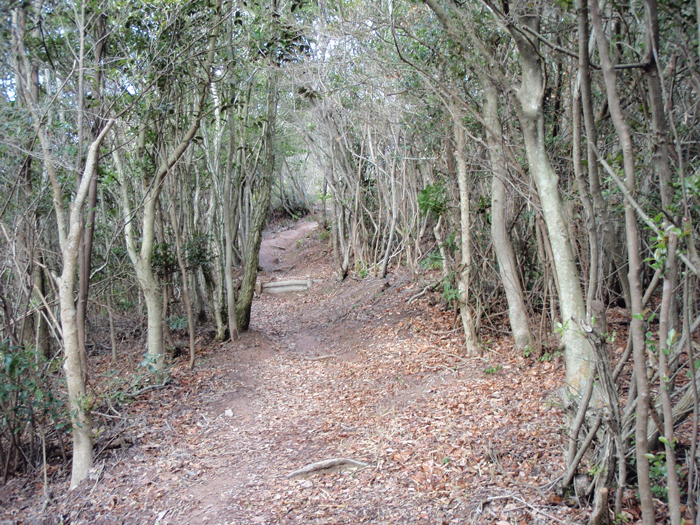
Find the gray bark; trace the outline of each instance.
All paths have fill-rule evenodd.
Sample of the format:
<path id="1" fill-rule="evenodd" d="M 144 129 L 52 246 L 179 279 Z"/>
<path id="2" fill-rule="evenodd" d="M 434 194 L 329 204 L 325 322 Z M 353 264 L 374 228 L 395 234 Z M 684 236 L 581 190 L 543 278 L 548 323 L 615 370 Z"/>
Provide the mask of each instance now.
<path id="1" fill-rule="evenodd" d="M 585 319 L 586 311 L 579 276 L 570 240 L 562 201 L 558 186 L 558 176 L 551 165 L 545 143 L 544 102 L 545 80 L 541 58 L 537 44 L 527 39 L 516 28 L 510 27 L 510 31 L 520 51 L 522 70 L 522 82 L 516 93 L 518 104 L 518 115 L 521 125 L 529 168 L 537 188 L 553 254 L 555 269 L 559 286 L 562 327 L 561 335 L 565 350 L 566 372 L 566 383 L 571 392 L 578 395 L 584 390 L 588 379 L 593 372 L 594 353 L 589 341 L 577 331 L 572 323 L 572 318 Z M 518 15 L 518 23 L 539 33 L 539 13 L 526 13 Z"/>
<path id="2" fill-rule="evenodd" d="M 625 219 L 629 265 L 629 279 L 631 295 L 632 317 L 630 328 L 633 347 L 634 363 L 634 374 L 637 390 L 637 411 L 635 431 L 635 452 L 642 517 L 644 525 L 651 525 L 655 523 L 655 513 L 651 490 L 649 461 L 646 455 L 648 451 L 647 430 L 649 413 L 650 393 L 646 370 L 646 349 L 643 316 L 643 301 L 640 275 L 641 261 L 638 242 L 638 229 L 635 212 L 630 203 L 625 202 Z M 616 85 L 616 76 L 609 52 L 597 0 L 590 0 L 589 5 L 596 39 L 598 46 L 611 116 L 622 148 L 626 190 L 633 196 L 636 188 L 635 179 L 634 155 L 630 133 L 622 113 Z"/>
<path id="3" fill-rule="evenodd" d="M 267 120 L 264 133 L 264 164 L 261 178 L 257 183 L 255 194 L 255 207 L 247 240 L 246 255 L 240 295 L 236 307 L 236 325 L 241 332 L 248 330 L 250 323 L 250 314 L 257 276 L 259 257 L 259 251 L 262 239 L 262 231 L 269 208 L 272 183 L 275 166 L 275 138 L 278 92 L 278 78 L 279 72 L 275 69 L 269 70 L 267 97 Z"/>
<path id="4" fill-rule="evenodd" d="M 496 88 L 487 76 L 480 75 L 484 97 L 483 115 L 486 132 L 491 168 L 493 172 L 492 183 L 491 237 L 499 265 L 499 272 L 506 294 L 509 311 L 509 319 L 516 348 L 522 350 L 534 344 L 521 284 L 517 269 L 515 254 L 507 230 L 506 207 L 506 187 L 504 182 L 508 177 L 502 149 L 502 127 L 498 112 L 498 93 Z"/>
<path id="5" fill-rule="evenodd" d="M 472 309 L 469 303 L 472 259 L 471 238 L 471 223 L 469 193 L 466 159 L 464 155 L 464 149 L 466 145 L 466 135 L 463 126 L 461 113 L 453 107 L 453 118 L 455 141 L 455 151 L 457 162 L 457 173 L 460 201 L 461 260 L 458 285 L 460 311 L 465 337 L 465 352 L 467 356 L 476 356 L 480 354 L 479 342 L 476 332 L 476 325 Z"/>

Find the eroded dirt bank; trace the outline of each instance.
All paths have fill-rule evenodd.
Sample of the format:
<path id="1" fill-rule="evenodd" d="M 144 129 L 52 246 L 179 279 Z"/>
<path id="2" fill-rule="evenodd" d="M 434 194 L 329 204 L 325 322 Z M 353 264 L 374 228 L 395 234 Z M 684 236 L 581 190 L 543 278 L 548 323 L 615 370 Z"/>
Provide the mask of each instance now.
<path id="1" fill-rule="evenodd" d="M 146 523 L 173 524 L 208 523 L 232 524 L 337 523 L 575 523 L 584 518 L 582 512 L 559 504 L 547 488 L 562 471 L 561 417 L 554 396 L 562 375 L 559 363 L 538 363 L 514 353 L 507 339 L 487 342 L 483 358 L 466 361 L 459 356 L 462 335 L 454 329 L 454 315 L 426 296 L 408 305 L 408 300 L 425 286 L 398 272 L 385 280 L 348 278 L 344 283 L 334 282 L 328 247 L 309 223 L 288 230 L 267 233 L 261 259 L 262 279 L 318 279 L 309 292 L 255 298 L 251 330 L 234 343 L 204 346 L 205 337 L 200 337 L 198 367 L 191 373 L 183 363 L 174 363 L 171 387 L 150 392 L 106 415 L 98 441 L 95 473 L 79 488 L 66 496 L 65 472 L 55 468 L 51 485 L 52 501 L 42 513 L 40 477 L 13 481 L 0 491 L 3 519 L 26 523 Z M 308 464 L 330 458 L 348 458 L 369 464 L 366 468 L 288 479 L 285 475 Z"/>

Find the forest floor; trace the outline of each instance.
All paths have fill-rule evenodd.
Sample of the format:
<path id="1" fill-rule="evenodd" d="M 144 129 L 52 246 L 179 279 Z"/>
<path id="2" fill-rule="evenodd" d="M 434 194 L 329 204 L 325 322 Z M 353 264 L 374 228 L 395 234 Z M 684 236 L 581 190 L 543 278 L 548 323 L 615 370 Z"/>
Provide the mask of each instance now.
<path id="1" fill-rule="evenodd" d="M 260 296 L 253 301 L 251 329 L 235 342 L 211 343 L 211 330 L 198 333 L 196 369 L 189 371 L 186 356 L 172 361 L 168 386 L 144 392 L 133 400 L 106 394 L 141 374 L 142 345 L 123 343 L 117 363 L 112 363 L 107 349 L 91 357 L 92 383 L 103 402 L 96 414 L 96 454 L 94 471 L 76 490 L 68 491 L 68 469 L 53 451 L 47 468 L 50 500 L 45 504 L 43 469 L 0 487 L 0 523 L 303 524 L 583 523 L 588 511 L 575 507 L 575 498 L 557 498 L 551 488 L 564 471 L 565 434 L 558 392 L 563 380 L 563 365 L 558 357 L 542 361 L 515 351 L 507 335 L 491 335 L 480 358 L 466 359 L 461 356 L 462 336 L 453 311 L 441 304 L 439 295 L 428 293 L 409 303 L 437 274 L 414 279 L 403 269 L 382 280 L 354 275 L 339 284 L 333 277 L 332 254 L 313 223 L 299 221 L 295 226 L 266 232 L 261 257 L 261 280 L 316 279 L 310 292 Z M 307 464 L 340 457 L 368 465 L 361 468 L 336 468 L 303 477 L 287 477 Z M 634 522 L 638 517 L 632 508 L 628 517 Z"/>

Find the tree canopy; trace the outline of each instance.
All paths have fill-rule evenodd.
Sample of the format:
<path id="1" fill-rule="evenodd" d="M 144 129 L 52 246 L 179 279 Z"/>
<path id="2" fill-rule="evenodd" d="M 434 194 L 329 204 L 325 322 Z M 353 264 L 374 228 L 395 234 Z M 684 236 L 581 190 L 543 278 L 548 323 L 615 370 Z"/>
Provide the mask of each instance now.
<path id="1" fill-rule="evenodd" d="M 98 401 L 89 394 L 90 316 L 145 316 L 147 340 L 143 358 L 155 384 L 165 384 L 174 344 L 170 333 L 174 326 L 188 327 L 190 367 L 197 363 L 194 335 L 197 324 L 212 323 L 217 341 L 233 340 L 250 326 L 263 228 L 274 212 L 296 218 L 309 212 L 320 222 L 333 253 L 337 279 L 383 277 L 404 267 L 459 313 L 465 356 L 481 355 L 492 317 L 506 312 L 513 344 L 522 353 L 562 357 L 567 371 L 561 394 L 570 444 L 558 489 L 563 495 L 580 476 L 587 476 L 582 498 L 593 506 L 591 524 L 621 515 L 624 487 L 637 484 L 644 525 L 655 523 L 659 509 L 650 484 L 650 462 L 664 454 L 668 520 L 676 525 L 685 509 L 697 520 L 698 328 L 700 181 L 698 106 L 700 95 L 700 3 L 648 0 L 625 3 L 424 0 L 245 1 L 33 0 L 2 5 L 0 124 L 0 247 L 1 410 L 4 424 L 0 439 L 4 477 L 29 467 L 40 452 L 34 435 L 63 442 L 69 426 L 74 446 L 72 488 L 86 477 L 92 463 L 92 413 Z M 624 308 L 631 324 L 624 354 L 611 354 L 605 316 L 610 308 Z M 695 442 L 687 455 L 680 454 L 673 432 L 691 417 Z M 66 381 L 61 380 L 54 362 L 62 362 Z M 33 380 L 18 384 L 19 370 Z"/>

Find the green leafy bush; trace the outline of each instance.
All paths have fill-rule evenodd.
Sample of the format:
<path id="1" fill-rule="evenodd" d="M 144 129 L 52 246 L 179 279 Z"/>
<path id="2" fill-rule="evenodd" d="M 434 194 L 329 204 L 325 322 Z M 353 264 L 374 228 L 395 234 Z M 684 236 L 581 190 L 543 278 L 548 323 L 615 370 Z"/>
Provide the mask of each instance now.
<path id="1" fill-rule="evenodd" d="M 57 383 L 62 380 L 59 373 L 60 369 L 33 348 L 28 348 L 12 346 L 7 339 L 0 343 L 0 417 L 2 424 L 0 431 L 0 457 L 8 466 L 4 473 L 3 477 L 12 472 L 34 467 L 40 464 L 42 456 L 42 436 L 57 438 L 63 447 L 62 435 L 68 427 L 69 419 L 64 400 L 55 394 Z"/>
<path id="2" fill-rule="evenodd" d="M 442 215 L 447 209 L 447 198 L 444 186 L 440 184 L 428 185 L 425 189 L 420 191 L 418 195 L 418 204 L 422 213 L 426 213 L 431 212 L 438 216 Z"/>

